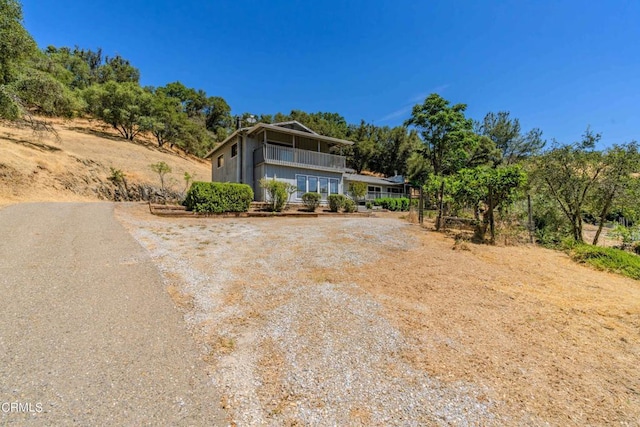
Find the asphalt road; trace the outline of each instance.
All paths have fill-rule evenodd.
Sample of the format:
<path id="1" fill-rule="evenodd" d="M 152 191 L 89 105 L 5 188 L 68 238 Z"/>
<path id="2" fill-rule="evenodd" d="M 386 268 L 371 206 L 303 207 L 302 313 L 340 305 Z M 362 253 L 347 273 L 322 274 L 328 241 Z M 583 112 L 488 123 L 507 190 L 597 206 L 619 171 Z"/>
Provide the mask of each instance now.
<path id="1" fill-rule="evenodd" d="M 159 274 L 148 255 L 114 218 L 112 203 L 35 203 L 9 206 L 0 211 L 0 425 L 226 425 L 220 405 L 220 397 L 206 376 L 194 342 L 183 324 L 181 316 L 166 292 Z"/>

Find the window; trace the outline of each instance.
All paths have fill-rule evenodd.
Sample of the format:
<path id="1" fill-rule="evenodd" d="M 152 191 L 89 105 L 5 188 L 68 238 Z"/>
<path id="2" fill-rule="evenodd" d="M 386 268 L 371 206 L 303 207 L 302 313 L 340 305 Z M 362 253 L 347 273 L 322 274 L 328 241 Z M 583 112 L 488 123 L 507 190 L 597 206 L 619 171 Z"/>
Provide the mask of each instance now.
<path id="1" fill-rule="evenodd" d="M 320 193 L 325 197 L 328 192 L 328 179 L 326 178 L 319 178 L 320 188 Z"/>
<path id="2" fill-rule="evenodd" d="M 329 188 L 330 194 L 338 194 L 339 183 L 338 179 L 330 179 L 329 182 Z"/>
<path id="3" fill-rule="evenodd" d="M 220 168 L 224 166 L 224 155 L 220 155 L 217 159 L 217 167 Z"/>
<path id="4" fill-rule="evenodd" d="M 380 193 L 381 191 L 381 187 L 368 186 L 368 192 L 375 192 Z"/>
<path id="5" fill-rule="evenodd" d="M 237 156 L 238 152 L 238 144 L 236 143 L 231 146 L 231 158 L 233 158 Z"/>
<path id="6" fill-rule="evenodd" d="M 308 177 L 308 192 L 318 192 L 318 178 L 316 177 Z"/>
<path id="7" fill-rule="evenodd" d="M 296 177 L 297 189 L 297 198 L 302 198 L 303 193 L 306 193 L 307 183 L 307 176 L 303 175 L 297 175 Z"/>
<path id="8" fill-rule="evenodd" d="M 401 193 L 401 189 L 396 187 L 390 187 L 387 189 L 388 193 Z"/>

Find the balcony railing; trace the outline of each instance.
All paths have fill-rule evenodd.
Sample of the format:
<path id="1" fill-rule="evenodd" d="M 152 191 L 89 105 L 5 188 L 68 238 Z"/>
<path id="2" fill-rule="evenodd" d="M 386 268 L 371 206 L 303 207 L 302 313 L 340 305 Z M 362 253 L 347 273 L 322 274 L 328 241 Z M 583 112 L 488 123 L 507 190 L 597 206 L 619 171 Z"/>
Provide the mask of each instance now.
<path id="1" fill-rule="evenodd" d="M 367 192 L 365 196 L 365 200 L 371 200 L 383 198 L 396 198 L 409 197 L 407 194 L 401 193 L 376 192 Z"/>
<path id="2" fill-rule="evenodd" d="M 302 166 L 310 168 L 337 170 L 343 171 L 346 167 L 346 158 L 342 156 L 319 152 L 297 149 L 269 144 L 262 144 L 264 145 L 254 151 L 254 164 L 258 164 L 264 162 L 289 166 Z"/>

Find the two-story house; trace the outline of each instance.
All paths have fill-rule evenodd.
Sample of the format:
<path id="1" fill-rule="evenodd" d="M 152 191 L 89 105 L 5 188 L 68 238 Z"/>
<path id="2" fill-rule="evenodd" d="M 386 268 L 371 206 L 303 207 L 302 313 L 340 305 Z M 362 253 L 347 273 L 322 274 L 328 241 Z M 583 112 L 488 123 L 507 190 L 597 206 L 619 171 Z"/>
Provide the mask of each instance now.
<path id="1" fill-rule="evenodd" d="M 368 183 L 369 198 L 382 197 L 398 197 L 405 193 L 404 179 L 399 181 L 397 177 L 386 179 L 358 175 L 346 167 L 345 149 L 354 142 L 320 135 L 296 121 L 271 124 L 258 123 L 253 126 L 239 129 L 234 132 L 205 157 L 212 159 L 212 181 L 243 183 L 250 185 L 253 189 L 256 201 L 265 201 L 265 191 L 259 186 L 262 178 L 281 180 L 297 187 L 297 191 L 292 197 L 292 202 L 300 202 L 303 194 L 307 192 L 316 192 L 321 194 L 324 201 L 329 194 L 347 194 L 349 182 L 359 181 Z"/>

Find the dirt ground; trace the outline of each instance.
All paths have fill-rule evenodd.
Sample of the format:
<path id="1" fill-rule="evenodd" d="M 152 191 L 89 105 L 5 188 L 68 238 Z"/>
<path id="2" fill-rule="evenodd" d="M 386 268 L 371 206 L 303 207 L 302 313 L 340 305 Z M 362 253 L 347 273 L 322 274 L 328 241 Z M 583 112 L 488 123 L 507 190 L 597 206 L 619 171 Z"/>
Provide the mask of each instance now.
<path id="1" fill-rule="evenodd" d="M 282 425 L 617 425 L 640 426 L 640 282 L 575 264 L 563 253 L 535 247 L 492 247 L 462 243 L 390 215 L 367 218 L 173 219 L 151 217 L 140 205 L 122 205 L 118 210 L 119 218 L 159 265 L 173 301 L 181 307 L 209 365 L 212 378 L 224 393 L 223 401 L 232 423 Z"/>

